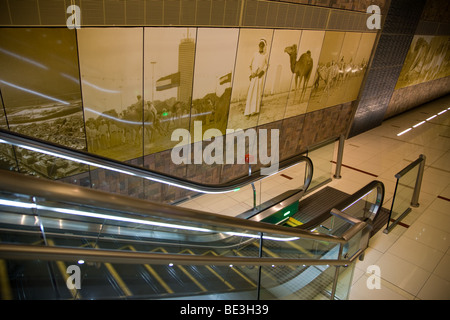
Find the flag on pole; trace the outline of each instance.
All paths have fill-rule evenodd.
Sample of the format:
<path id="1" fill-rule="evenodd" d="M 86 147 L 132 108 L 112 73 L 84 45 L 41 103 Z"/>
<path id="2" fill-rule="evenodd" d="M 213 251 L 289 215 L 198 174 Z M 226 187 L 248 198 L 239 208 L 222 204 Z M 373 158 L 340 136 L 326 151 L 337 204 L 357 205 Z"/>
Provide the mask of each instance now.
<path id="1" fill-rule="evenodd" d="M 232 74 L 231 72 L 219 78 L 219 82 L 221 86 L 222 85 L 228 82 L 231 82 L 231 78 Z"/>
<path id="2" fill-rule="evenodd" d="M 156 81 L 156 91 L 161 91 L 172 88 L 180 86 L 180 72 L 178 72 L 161 78 Z"/>

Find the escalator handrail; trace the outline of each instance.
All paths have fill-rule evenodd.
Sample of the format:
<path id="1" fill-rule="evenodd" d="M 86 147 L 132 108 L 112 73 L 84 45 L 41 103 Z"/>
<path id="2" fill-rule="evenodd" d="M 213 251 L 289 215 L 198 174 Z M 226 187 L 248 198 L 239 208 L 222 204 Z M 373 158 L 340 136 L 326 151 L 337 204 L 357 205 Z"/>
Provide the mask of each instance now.
<path id="1" fill-rule="evenodd" d="M 92 262 L 101 262 L 131 264 L 155 264 L 166 265 L 169 263 L 180 265 L 210 265 L 223 266 L 236 265 L 241 266 L 245 265 L 250 266 L 256 265 L 273 267 L 275 265 L 288 266 L 311 265 L 336 266 L 345 266 L 352 262 L 358 257 L 361 252 L 359 251 L 349 259 L 292 258 L 272 257 L 227 256 L 205 255 L 194 255 L 146 252 L 134 251 L 125 251 L 106 249 L 81 248 L 48 246 L 25 245 L 17 244 L 6 244 L 0 243 L 0 257 L 7 259 L 32 260 L 73 261 L 75 256 L 77 260 L 82 260 Z"/>
<path id="2" fill-rule="evenodd" d="M 28 195 L 34 198 L 42 198 L 53 202 L 74 205 L 80 205 L 95 209 L 110 210 L 114 212 L 121 211 L 121 216 L 150 221 L 152 217 L 170 219 L 178 223 L 189 222 L 199 223 L 208 226 L 243 229 L 257 233 L 274 234 L 293 237 L 338 243 L 345 243 L 349 240 L 345 235 L 339 236 L 328 235 L 317 232 L 248 220 L 176 206 L 148 201 L 123 195 L 113 194 L 99 190 L 95 190 L 65 183 L 29 176 L 6 170 L 0 170 L 1 191 L 14 194 Z M 351 228 L 361 229 L 367 224 L 362 221 Z"/>
<path id="3" fill-rule="evenodd" d="M 81 150 L 59 145 L 46 141 L 6 130 L 0 128 L 0 143 L 5 142 L 9 144 L 71 160 L 94 166 L 100 167 L 119 172 L 140 177 L 154 181 L 202 193 L 222 193 L 235 191 L 240 188 L 268 177 L 261 174 L 260 169 L 255 170 L 249 175 L 238 178 L 232 181 L 219 184 L 206 184 L 192 181 L 131 164 L 115 160 Z M 311 183 L 313 172 L 313 166 L 312 162 L 308 157 L 301 155 L 296 156 L 280 161 L 278 165 L 278 170 L 280 171 L 302 162 L 306 162 L 307 172 L 302 190 L 306 191 Z"/>

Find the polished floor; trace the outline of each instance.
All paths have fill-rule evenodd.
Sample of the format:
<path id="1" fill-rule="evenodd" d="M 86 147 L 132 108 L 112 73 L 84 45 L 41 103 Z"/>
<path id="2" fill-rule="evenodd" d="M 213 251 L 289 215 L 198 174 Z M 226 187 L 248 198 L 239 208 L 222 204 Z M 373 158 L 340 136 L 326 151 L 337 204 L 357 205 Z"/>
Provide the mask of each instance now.
<path id="1" fill-rule="evenodd" d="M 350 300 L 379 300 L 450 300 L 450 117 L 450 95 L 414 109 L 383 122 L 381 126 L 349 139 L 345 143 L 342 173 L 342 178 L 333 180 L 329 185 L 350 194 L 366 183 L 374 179 L 381 180 L 385 185 L 387 191 L 383 207 L 390 209 L 395 188 L 395 174 L 422 154 L 426 156 L 426 162 L 419 201 L 419 207 L 415 208 L 396 227 L 386 234 L 381 230 L 371 239 L 364 260 L 356 264 L 350 296 Z M 380 269 L 380 289 L 369 289 L 368 282 L 374 284 L 374 275 L 369 267 L 374 265 Z M 402 134 L 397 135 L 410 128 L 412 129 Z"/>
<path id="2" fill-rule="evenodd" d="M 363 261 L 357 261 L 349 298 L 353 300 L 423 300 L 450 299 L 450 111 L 450 95 L 414 109 L 393 118 L 384 121 L 382 125 L 345 141 L 343 163 L 340 179 L 334 179 L 327 185 L 350 194 L 355 192 L 368 183 L 374 180 L 382 180 L 386 189 L 384 207 L 390 210 L 396 183 L 395 174 L 418 158 L 422 154 L 426 156 L 425 168 L 419 201 L 419 207 L 415 208 L 396 226 L 388 233 L 384 233 L 382 228 L 371 240 Z M 216 213 L 235 216 L 251 208 L 253 203 L 252 187 L 248 186 L 238 192 L 216 195 L 203 196 L 184 203 L 183 206 Z M 264 179 L 262 183 L 256 185 L 258 204 L 292 188 L 300 187 L 303 182 L 304 170 L 294 167 L 285 170 L 280 174 Z M 335 169 L 329 158 L 336 159 L 337 145 L 330 150 L 325 148 L 314 158 L 315 170 L 329 167 L 322 174 L 330 176 Z M 379 288 L 369 289 L 368 282 L 375 283 L 372 265 L 380 271 Z"/>

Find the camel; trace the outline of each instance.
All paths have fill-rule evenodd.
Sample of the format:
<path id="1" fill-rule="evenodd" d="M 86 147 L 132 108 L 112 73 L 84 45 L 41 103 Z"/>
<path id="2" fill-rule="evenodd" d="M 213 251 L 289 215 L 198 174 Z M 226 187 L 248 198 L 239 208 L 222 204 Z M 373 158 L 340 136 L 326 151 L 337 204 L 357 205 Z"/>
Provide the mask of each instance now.
<path id="1" fill-rule="evenodd" d="M 298 61 L 296 60 L 297 54 L 297 44 L 292 44 L 294 45 L 286 47 L 284 51 L 289 55 L 290 59 L 290 65 L 292 73 L 295 75 L 295 91 L 294 100 L 298 89 L 303 79 L 303 86 L 300 99 L 303 97 L 306 91 L 307 84 L 309 80 L 313 66 L 313 60 L 311 57 L 311 53 L 309 50 L 301 55 Z"/>

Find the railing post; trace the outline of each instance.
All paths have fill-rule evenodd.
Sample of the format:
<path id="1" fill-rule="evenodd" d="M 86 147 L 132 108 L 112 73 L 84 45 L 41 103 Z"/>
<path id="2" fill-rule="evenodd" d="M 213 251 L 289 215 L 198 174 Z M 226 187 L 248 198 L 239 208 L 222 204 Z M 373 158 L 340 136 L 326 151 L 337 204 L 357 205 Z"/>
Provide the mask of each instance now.
<path id="1" fill-rule="evenodd" d="M 339 138 L 339 142 L 338 149 L 336 164 L 336 168 L 334 176 L 334 178 L 339 179 L 341 178 L 341 170 L 343 155 L 345 140 L 345 139 L 344 135 L 341 134 Z"/>
<path id="2" fill-rule="evenodd" d="M 257 293 L 257 300 L 260 300 L 261 281 L 262 266 L 260 265 L 258 269 L 258 276 Z M 259 258 L 262 258 L 263 242 L 263 234 L 261 231 L 260 235 L 259 252 Z"/>
<path id="3" fill-rule="evenodd" d="M 337 286 L 339 275 L 340 268 L 339 266 L 335 266 L 335 273 L 332 288 L 330 298 L 330 300 L 334 300 L 335 298 Z M 340 244 L 339 247 L 338 260 L 340 260 L 342 255 L 343 249 L 343 244 Z"/>
<path id="4" fill-rule="evenodd" d="M 418 203 L 420 193 L 423 176 L 425 164 L 426 156 L 422 154 L 418 157 L 422 160 L 419 166 L 416 182 L 414 189 L 414 190 L 411 201 L 411 206 L 414 207 L 419 207 L 419 201 Z"/>

